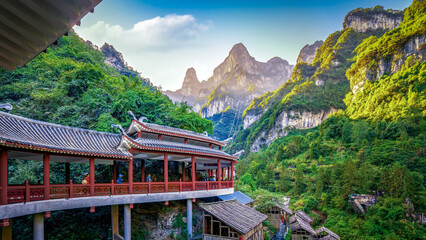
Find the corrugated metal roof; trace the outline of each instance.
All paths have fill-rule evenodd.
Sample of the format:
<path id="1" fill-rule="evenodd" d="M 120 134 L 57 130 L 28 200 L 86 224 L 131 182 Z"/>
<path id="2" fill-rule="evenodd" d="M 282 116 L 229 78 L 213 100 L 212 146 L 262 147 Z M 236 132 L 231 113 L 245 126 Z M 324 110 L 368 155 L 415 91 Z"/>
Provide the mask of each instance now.
<path id="1" fill-rule="evenodd" d="M 128 158 L 133 155 L 127 151 L 121 151 L 116 148 L 121 140 L 122 136 L 118 134 L 107 133 L 56 124 L 30 119 L 0 111 L 0 145 L 5 145 L 28 148 L 36 150 L 44 150 L 56 152 L 65 152 L 69 154 L 121 158 Z"/>
<path id="2" fill-rule="evenodd" d="M 204 210 L 208 212 L 218 219 L 226 224 L 230 227 L 243 234 L 247 234 L 250 230 L 254 228 L 269 217 L 247 206 L 240 203 L 235 200 L 228 200 L 230 201 L 225 201 L 210 203 L 200 204 L 200 207 Z"/>
<path id="3" fill-rule="evenodd" d="M 223 195 L 217 197 L 223 201 L 229 200 L 233 200 L 234 199 L 240 203 L 245 205 L 250 203 L 254 202 L 254 200 L 248 196 L 239 191 L 237 191 L 231 194 Z"/>
<path id="4" fill-rule="evenodd" d="M 0 65 L 11 72 L 17 67 L 21 67 L 43 51 L 67 32 L 85 16 L 89 11 L 93 11 L 95 7 L 103 0 L 2 0 L 0 3 Z"/>

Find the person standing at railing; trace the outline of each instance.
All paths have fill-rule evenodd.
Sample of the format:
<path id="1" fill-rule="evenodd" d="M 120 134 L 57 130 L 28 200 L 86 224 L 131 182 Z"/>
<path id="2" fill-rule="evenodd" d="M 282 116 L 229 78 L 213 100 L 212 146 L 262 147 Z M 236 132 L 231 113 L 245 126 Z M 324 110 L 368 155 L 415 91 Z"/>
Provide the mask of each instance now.
<path id="1" fill-rule="evenodd" d="M 82 180 L 82 184 L 89 184 L 90 182 L 90 175 L 88 174 L 86 174 L 83 181 Z"/>
<path id="2" fill-rule="evenodd" d="M 149 173 L 146 179 L 146 182 L 153 182 L 151 178 L 151 176 Z"/>
<path id="3" fill-rule="evenodd" d="M 123 178 L 122 180 L 123 175 L 121 174 L 119 174 L 119 177 L 117 179 L 117 184 L 122 184 L 123 182 Z"/>

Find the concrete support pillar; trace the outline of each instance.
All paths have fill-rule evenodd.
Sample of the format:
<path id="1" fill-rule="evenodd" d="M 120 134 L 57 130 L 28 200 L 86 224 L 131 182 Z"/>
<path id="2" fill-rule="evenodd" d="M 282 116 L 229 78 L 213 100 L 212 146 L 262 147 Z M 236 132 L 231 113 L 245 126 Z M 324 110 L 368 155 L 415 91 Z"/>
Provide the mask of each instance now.
<path id="1" fill-rule="evenodd" d="M 90 196 L 94 196 L 95 194 L 95 167 L 94 158 L 90 158 L 89 161 L 89 176 L 90 192 Z"/>
<path id="2" fill-rule="evenodd" d="M 131 240 L 131 211 L 130 206 L 131 205 L 127 204 L 125 205 L 124 206 L 124 240 Z"/>
<path id="3" fill-rule="evenodd" d="M 68 162 L 66 163 L 65 164 L 65 179 L 66 177 L 65 182 L 67 184 L 69 184 L 70 180 L 70 163 Z"/>
<path id="4" fill-rule="evenodd" d="M 50 198 L 50 155 L 46 154 L 44 154 L 43 157 L 43 176 L 44 194 L 44 198 L 45 200 L 49 200 Z"/>
<path id="5" fill-rule="evenodd" d="M 9 219 L 9 225 L 7 226 L 2 227 L 1 232 L 1 239 L 4 240 L 12 240 L 12 219 Z"/>
<path id="6" fill-rule="evenodd" d="M 188 239 L 192 237 L 192 201 L 191 199 L 187 199 L 187 227 L 188 235 Z"/>
<path id="7" fill-rule="evenodd" d="M 44 220 L 43 213 L 33 214 L 33 239 L 36 240 L 44 240 Z"/>
<path id="8" fill-rule="evenodd" d="M 118 205 L 111 205 L 111 217 L 112 233 L 112 237 L 114 240 L 114 235 L 117 234 L 119 234 L 119 212 Z"/>
<path id="9" fill-rule="evenodd" d="M 165 192 L 168 192 L 168 155 L 166 152 L 164 155 L 164 176 L 165 188 Z"/>
<path id="10" fill-rule="evenodd" d="M 0 200 L 0 205 L 7 205 L 7 198 L 8 178 L 8 157 L 7 150 L 1 150 L 0 153 L 0 185 L 2 189 L 1 191 Z"/>

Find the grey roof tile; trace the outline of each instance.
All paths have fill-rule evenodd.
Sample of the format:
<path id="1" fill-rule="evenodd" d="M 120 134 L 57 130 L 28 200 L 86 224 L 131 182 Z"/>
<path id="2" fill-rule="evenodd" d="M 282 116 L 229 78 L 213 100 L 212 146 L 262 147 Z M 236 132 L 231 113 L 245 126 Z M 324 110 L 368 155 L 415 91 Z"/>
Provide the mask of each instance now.
<path id="1" fill-rule="evenodd" d="M 223 201 L 211 203 L 200 204 L 200 207 L 204 210 L 208 212 L 232 228 L 243 234 L 247 234 L 250 230 L 254 228 L 269 217 L 259 212 L 254 209 L 240 203 L 235 200 L 229 200 L 227 201 Z"/>

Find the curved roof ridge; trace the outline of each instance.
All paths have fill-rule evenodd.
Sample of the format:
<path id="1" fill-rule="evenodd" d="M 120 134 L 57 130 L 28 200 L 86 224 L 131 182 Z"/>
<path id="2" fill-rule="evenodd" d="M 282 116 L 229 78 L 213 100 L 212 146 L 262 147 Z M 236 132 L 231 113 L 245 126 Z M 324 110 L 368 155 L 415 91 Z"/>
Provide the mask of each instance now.
<path id="1" fill-rule="evenodd" d="M 64 125 L 38 120 L 25 117 L 13 114 L 8 113 L 6 112 L 0 111 L 0 115 L 5 115 L 11 117 L 28 122 L 30 122 L 39 124 L 44 125 L 61 128 L 78 130 L 80 131 L 89 132 L 97 134 L 107 135 L 116 136 L 121 136 L 121 134 L 105 132 L 87 129 L 76 127 Z"/>

